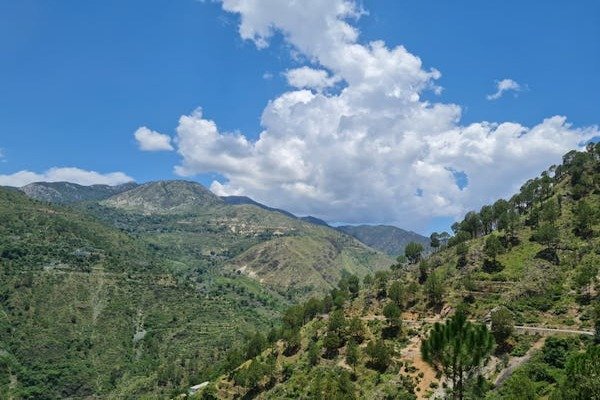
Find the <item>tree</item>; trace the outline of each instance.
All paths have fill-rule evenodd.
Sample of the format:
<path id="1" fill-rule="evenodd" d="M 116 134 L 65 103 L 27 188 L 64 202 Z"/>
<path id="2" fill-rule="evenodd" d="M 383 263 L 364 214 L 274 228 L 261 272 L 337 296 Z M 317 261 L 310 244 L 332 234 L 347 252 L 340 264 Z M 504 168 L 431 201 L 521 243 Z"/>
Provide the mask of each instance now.
<path id="1" fill-rule="evenodd" d="M 313 341 L 311 341 L 311 342 L 308 349 L 308 361 L 310 366 L 314 366 L 318 363 L 319 359 L 319 348 L 317 343 Z"/>
<path id="2" fill-rule="evenodd" d="M 600 345 L 590 345 L 584 353 L 576 353 L 568 359 L 565 370 L 566 376 L 560 388 L 560 398 L 564 400 L 595 399 L 600 399 Z"/>
<path id="3" fill-rule="evenodd" d="M 436 307 L 441 306 L 442 302 L 443 302 L 444 288 L 442 280 L 438 271 L 436 271 L 430 274 L 425 283 L 425 288 L 429 302 L 432 306 Z"/>
<path id="4" fill-rule="evenodd" d="M 471 234 L 471 238 L 476 238 L 481 230 L 482 228 L 482 222 L 479 214 L 473 211 L 471 211 L 466 214 L 464 219 L 461 224 L 461 229 Z"/>
<path id="5" fill-rule="evenodd" d="M 544 245 L 549 249 L 551 249 L 558 243 L 559 239 L 559 232 L 557 227 L 550 223 L 546 223 L 541 225 L 534 234 L 533 238 L 537 242 Z"/>
<path id="6" fill-rule="evenodd" d="M 505 232 L 508 238 L 512 240 L 515 236 L 515 233 L 519 225 L 519 217 L 516 211 L 512 209 L 508 209 L 507 211 L 502 214 L 499 218 L 498 223 L 498 229 Z"/>
<path id="7" fill-rule="evenodd" d="M 452 380 L 453 398 L 463 400 L 465 378 L 469 378 L 487 359 L 493 348 L 493 337 L 485 325 L 471 323 L 464 312 L 458 311 L 444 324 L 436 323 L 430 332 L 428 338 L 422 343 L 421 350 L 423 359 L 431 365 L 439 369 Z"/>
<path id="8" fill-rule="evenodd" d="M 350 340 L 348 343 L 346 353 L 346 362 L 352 367 L 354 372 L 355 372 L 356 366 L 358 364 L 359 358 L 359 350 L 358 346 L 354 340 Z"/>
<path id="9" fill-rule="evenodd" d="M 402 288 L 402 284 L 398 281 L 394 281 L 390 286 L 388 290 L 388 296 L 397 306 L 401 307 L 404 299 L 404 296 Z"/>
<path id="10" fill-rule="evenodd" d="M 390 338 L 398 336 L 400 332 L 402 323 L 401 316 L 401 310 L 395 303 L 391 302 L 385 305 L 383 309 L 383 314 L 387 320 L 388 326 L 382 332 L 383 337 Z"/>
<path id="11" fill-rule="evenodd" d="M 575 234 L 584 239 L 590 238 L 593 234 L 593 230 L 592 227 L 597 220 L 597 214 L 589 204 L 589 203 L 584 200 L 580 200 L 577 204 L 573 209 L 574 217 L 573 221 L 574 229 Z"/>
<path id="12" fill-rule="evenodd" d="M 487 272 L 495 272 L 499 271 L 503 268 L 501 264 L 496 260 L 498 254 L 504 251 L 504 247 L 502 243 L 499 238 L 495 235 L 491 235 L 486 238 L 484 249 L 484 253 L 492 260 L 486 259 L 484 262 L 483 269 Z"/>
<path id="13" fill-rule="evenodd" d="M 504 251 L 504 247 L 498 236 L 494 235 L 489 235 L 486 240 L 484 247 L 484 253 L 489 257 L 495 262 L 497 255 Z"/>
<path id="14" fill-rule="evenodd" d="M 399 307 L 395 303 L 391 302 L 386 304 L 383 309 L 383 314 L 387 321 L 390 326 L 398 327 L 401 323 L 401 311 Z"/>
<path id="15" fill-rule="evenodd" d="M 440 247 L 440 242 L 439 235 L 437 232 L 433 232 L 430 236 L 430 246 L 434 249 L 436 249 Z"/>
<path id="16" fill-rule="evenodd" d="M 502 386 L 499 391 L 502 396 L 501 399 L 512 400 L 534 400 L 538 399 L 535 386 L 532 380 L 525 373 L 516 373 L 511 376 Z"/>
<path id="17" fill-rule="evenodd" d="M 354 341 L 358 343 L 362 343 L 365 331 L 364 330 L 364 326 L 362 320 L 357 316 L 353 316 L 348 323 L 347 331 L 347 335 Z"/>
<path id="18" fill-rule="evenodd" d="M 599 299 L 594 302 L 592 312 L 593 310 L 594 333 L 594 339 L 595 343 L 600 345 L 600 299 Z"/>
<path id="19" fill-rule="evenodd" d="M 301 343 L 301 339 L 300 330 L 296 329 L 297 330 L 287 330 L 284 335 L 283 339 L 285 340 L 286 345 L 284 353 L 288 356 L 293 355 L 300 349 Z"/>
<path id="20" fill-rule="evenodd" d="M 340 332 L 344 330 L 346 326 L 346 321 L 343 310 L 334 310 L 330 315 L 328 326 L 328 330 L 331 332 Z"/>
<path id="21" fill-rule="evenodd" d="M 413 264 L 420 260 L 421 256 L 422 253 L 424 249 L 422 244 L 415 242 L 410 242 L 406 245 L 405 250 L 405 255 L 408 260 Z"/>
<path id="22" fill-rule="evenodd" d="M 255 332 L 251 337 L 248 342 L 246 348 L 246 359 L 251 359 L 255 357 L 261 353 L 265 348 L 267 344 L 266 338 L 259 332 Z"/>
<path id="23" fill-rule="evenodd" d="M 467 256 L 469 249 L 468 245 L 466 243 L 462 242 L 463 243 L 459 243 L 456 247 L 456 254 L 458 255 L 457 266 L 459 268 L 464 268 L 467 264 Z"/>
<path id="24" fill-rule="evenodd" d="M 387 292 L 387 285 L 389 277 L 389 276 L 388 272 L 380 270 L 375 273 L 375 280 L 377 287 L 377 296 L 378 298 L 382 298 L 386 296 Z"/>
<path id="25" fill-rule="evenodd" d="M 496 222 L 497 222 L 502 215 L 509 210 L 511 206 L 509 202 L 503 199 L 499 199 L 494 203 L 492 207 L 493 211 L 493 217 Z"/>
<path id="26" fill-rule="evenodd" d="M 359 278 L 355 275 L 350 275 L 347 280 L 348 284 L 348 291 L 349 291 L 352 298 L 356 298 L 358 294 L 360 287 Z"/>
<path id="27" fill-rule="evenodd" d="M 391 359 L 391 352 L 390 348 L 386 345 L 384 339 L 377 339 L 379 340 L 372 341 L 368 343 L 366 349 L 366 353 L 369 357 L 369 366 L 376 370 L 383 372 L 387 369 L 390 363 Z"/>
<path id="28" fill-rule="evenodd" d="M 304 304 L 303 311 L 303 319 L 305 323 L 311 320 L 320 313 L 322 312 L 323 306 L 323 302 L 316 298 L 312 297 Z"/>
<path id="29" fill-rule="evenodd" d="M 424 260 L 419 263 L 418 270 L 419 268 L 419 273 L 418 282 L 421 284 L 425 283 L 428 277 L 429 273 L 429 265 L 426 260 Z"/>
<path id="30" fill-rule="evenodd" d="M 600 262 L 599 257 L 594 254 L 589 254 L 584 257 L 581 263 L 576 270 L 574 277 L 574 281 L 578 287 L 582 290 L 588 300 L 591 298 L 592 290 L 598 273 Z"/>
<path id="31" fill-rule="evenodd" d="M 540 213 L 540 218 L 544 221 L 549 223 L 553 223 L 559 218 L 560 214 L 560 210 L 557 203 L 553 200 L 548 200 L 542 205 Z"/>
<path id="32" fill-rule="evenodd" d="M 493 206 L 488 205 L 484 205 L 481 209 L 479 213 L 484 233 L 484 234 L 488 234 L 492 231 L 493 227 L 494 217 L 494 211 Z"/>
<path id="33" fill-rule="evenodd" d="M 299 329 L 304 323 L 304 309 L 301 305 L 297 305 L 289 308 L 285 311 L 282 320 L 285 328 L 292 329 Z"/>
<path id="34" fill-rule="evenodd" d="M 511 336 L 514 330 L 514 317 L 512 313 L 506 307 L 502 306 L 492 311 L 491 316 L 491 332 L 494 337 L 496 342 L 500 348 L 504 349 L 506 347 L 506 343 L 507 339 Z"/>
<path id="35" fill-rule="evenodd" d="M 330 358 L 337 354 L 337 349 L 341 346 L 342 342 L 339 336 L 336 332 L 332 332 L 328 332 L 323 340 L 323 347 L 325 348 L 326 354 Z"/>

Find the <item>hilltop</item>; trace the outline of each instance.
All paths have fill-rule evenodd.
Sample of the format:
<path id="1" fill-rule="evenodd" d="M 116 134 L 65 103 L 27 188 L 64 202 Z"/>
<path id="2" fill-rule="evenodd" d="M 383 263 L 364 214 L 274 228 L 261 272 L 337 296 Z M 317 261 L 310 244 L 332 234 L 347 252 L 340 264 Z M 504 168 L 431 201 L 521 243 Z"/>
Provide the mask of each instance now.
<path id="1" fill-rule="evenodd" d="M 163 213 L 173 213 L 192 212 L 196 210 L 223 204 L 221 199 L 203 186 L 194 182 L 184 181 L 159 181 L 144 184 L 106 199 L 103 203 L 108 206 L 134 212 L 162 214 Z"/>
<path id="2" fill-rule="evenodd" d="M 105 199 L 119 193 L 130 190 L 136 187 L 136 183 L 132 182 L 114 186 L 104 185 L 96 185 L 86 186 L 68 182 L 39 182 L 29 184 L 19 189 L 29 197 L 41 201 L 59 204 L 67 204 L 85 201 L 96 201 Z"/>
<path id="3" fill-rule="evenodd" d="M 426 249 L 429 248 L 430 239 L 411 231 L 407 231 L 394 226 L 384 225 L 349 225 L 345 226 L 339 226 L 335 228 L 354 237 L 363 243 L 371 247 L 381 251 L 393 257 L 403 254 L 407 243 L 414 242 L 422 244 Z"/>
<path id="4" fill-rule="evenodd" d="M 228 358 L 239 361 L 230 363 L 220 377 L 210 382 L 197 398 L 270 398 L 387 399 L 444 398 L 453 389 L 451 375 L 443 374 L 443 358 L 426 358 L 425 348 L 435 351 L 435 345 L 428 342 L 433 333 L 465 315 L 464 325 L 481 332 L 482 359 L 474 362 L 470 375 L 466 374 L 458 397 L 495 399 L 538 398 L 565 399 L 593 398 L 600 390 L 596 377 L 600 369 L 600 300 L 598 282 L 600 263 L 600 145 L 589 145 L 587 152 L 571 152 L 565 155 L 562 165 L 551 167 L 540 176 L 527 182 L 515 196 L 469 213 L 453 227 L 454 234 L 446 245 L 436 246 L 430 256 L 412 263 L 398 264 L 360 280 L 348 275 L 326 296 L 289 308 L 283 315 L 279 329 L 261 340 L 255 338 L 251 343 L 262 343 L 255 352 L 234 351 Z M 473 353 L 473 349 L 465 348 L 463 358 Z"/>
<path id="5" fill-rule="evenodd" d="M 100 202 L 98 206 L 90 206 L 85 210 L 104 220 L 139 237 L 184 263 L 204 269 L 219 268 L 221 272 L 247 276 L 287 296 L 305 296 L 324 292 L 333 287 L 344 271 L 356 273 L 360 276 L 391 265 L 392 259 L 368 247 L 356 240 L 329 227 L 316 225 L 282 212 L 246 202 L 229 204 L 199 184 L 185 181 L 165 181 L 145 184 Z"/>

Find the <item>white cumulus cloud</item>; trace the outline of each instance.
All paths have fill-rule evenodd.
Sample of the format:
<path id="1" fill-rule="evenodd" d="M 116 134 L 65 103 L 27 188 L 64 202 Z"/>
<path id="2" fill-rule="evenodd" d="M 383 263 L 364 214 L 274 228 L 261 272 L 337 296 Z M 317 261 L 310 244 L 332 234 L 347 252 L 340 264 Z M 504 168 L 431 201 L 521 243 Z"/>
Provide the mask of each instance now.
<path id="1" fill-rule="evenodd" d="M 302 55 L 310 65 L 286 72 L 287 79 L 294 88 L 271 100 L 263 111 L 261 119 L 262 131 L 255 141 L 239 133 L 224 132 L 199 109 L 180 118 L 175 140 L 181 160 L 175 171 L 183 177 L 215 171 L 226 179 L 222 182 L 213 182 L 211 189 L 219 195 L 244 194 L 264 203 L 300 214 L 311 214 L 331 222 L 366 223 L 392 223 L 415 230 L 423 229 L 431 218 L 438 216 L 458 216 L 468 210 L 512 193 L 525 181 L 561 159 L 562 154 L 573 148 L 580 148 L 585 141 L 600 134 L 597 128 L 573 128 L 563 116 L 551 116 L 532 127 L 510 122 L 461 124 L 461 106 L 454 104 L 434 103 L 421 99 L 425 90 L 440 91 L 436 81 L 442 75 L 437 70 L 424 68 L 420 59 L 401 46 L 390 47 L 382 41 L 362 43 L 353 21 L 364 13 L 353 0 L 222 0 L 223 9 L 241 15 L 239 31 L 242 38 L 252 40 L 258 48 L 265 48 L 274 34 L 281 33 L 294 52 Z M 339 80 L 339 90 L 329 93 L 319 90 L 332 84 L 331 79 Z M 468 184 L 456 180 L 456 175 L 465 176 Z"/>
<path id="2" fill-rule="evenodd" d="M 503 96 L 505 92 L 511 91 L 518 92 L 522 90 L 521 85 L 515 81 L 511 79 L 503 79 L 496 82 L 496 92 L 485 97 L 489 100 L 494 100 L 498 99 Z"/>
<path id="3" fill-rule="evenodd" d="M 134 136 L 138 143 L 139 147 L 142 151 L 170 151 L 174 150 L 174 149 L 171 143 L 171 137 L 167 135 L 151 130 L 145 127 L 140 127 L 135 131 Z"/>
<path id="4" fill-rule="evenodd" d="M 132 178 L 121 172 L 115 172 L 103 174 L 95 171 L 89 171 L 74 167 L 53 167 L 42 173 L 37 173 L 27 170 L 23 170 L 12 174 L 0 175 L 0 186 L 6 186 L 21 187 L 34 182 L 69 182 L 84 185 L 102 184 L 109 185 L 116 185 L 133 181 Z"/>
<path id="5" fill-rule="evenodd" d="M 330 76 L 328 72 L 324 70 L 311 68 L 307 66 L 302 66 L 304 67 L 288 70 L 285 74 L 289 85 L 301 89 L 306 88 L 320 90 L 333 86 L 339 81 L 339 78 Z"/>

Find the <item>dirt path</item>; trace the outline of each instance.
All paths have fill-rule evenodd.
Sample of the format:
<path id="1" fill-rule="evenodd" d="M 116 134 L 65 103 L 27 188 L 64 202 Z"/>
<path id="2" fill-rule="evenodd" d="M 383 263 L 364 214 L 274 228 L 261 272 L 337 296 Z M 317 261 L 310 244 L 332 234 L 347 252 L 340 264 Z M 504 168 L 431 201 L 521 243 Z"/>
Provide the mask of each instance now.
<path id="1" fill-rule="evenodd" d="M 420 390 L 415 391 L 418 399 L 427 399 L 431 397 L 427 394 L 431 390 L 430 385 L 433 382 L 438 382 L 434 369 L 422 359 L 420 351 L 421 339 L 417 336 L 411 338 L 409 343 L 401 352 L 401 359 L 410 361 L 416 369 L 416 371 L 410 375 L 416 379 L 421 379 L 416 387 Z M 419 372 L 423 372 L 423 378 L 418 378 Z"/>
<path id="2" fill-rule="evenodd" d="M 516 331 L 525 332 L 545 334 L 575 334 L 588 335 L 593 336 L 595 332 L 589 331 L 575 330 L 569 329 L 555 328 L 551 328 L 528 326 L 524 326 L 516 325 L 514 327 Z"/>

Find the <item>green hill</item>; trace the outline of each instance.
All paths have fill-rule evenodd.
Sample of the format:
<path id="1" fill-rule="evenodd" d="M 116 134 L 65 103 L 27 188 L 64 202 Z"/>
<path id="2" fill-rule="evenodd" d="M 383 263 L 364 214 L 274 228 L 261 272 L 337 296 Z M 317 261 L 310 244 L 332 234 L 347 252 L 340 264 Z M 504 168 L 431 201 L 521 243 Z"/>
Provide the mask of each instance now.
<path id="1" fill-rule="evenodd" d="M 20 188 L 28 197 L 42 201 L 59 204 L 67 204 L 85 201 L 95 201 L 102 200 L 119 193 L 135 188 L 137 184 L 132 182 L 114 186 L 102 185 L 97 185 L 85 186 L 67 182 L 39 182 L 32 183 Z"/>
<path id="2" fill-rule="evenodd" d="M 597 398 L 600 388 L 600 295 L 598 284 L 600 260 L 600 144 L 588 146 L 587 152 L 569 152 L 561 165 L 552 167 L 538 178 L 528 181 L 515 196 L 467 214 L 464 219 L 453 226 L 454 236 L 438 251 L 417 263 L 397 265 L 359 281 L 353 276 L 344 277 L 337 288 L 323 298 L 310 300 L 285 311 L 278 331 L 271 333 L 255 353 L 233 352 L 240 362 L 192 397 L 245 398 L 404 399 L 449 397 L 475 399 L 570 399 Z"/>
<path id="3" fill-rule="evenodd" d="M 333 287 L 345 271 L 363 276 L 378 269 L 386 268 L 392 263 L 392 259 L 364 245 L 353 238 L 326 226 L 313 224 L 278 211 L 251 204 L 227 204 L 199 184 L 178 180 L 146 184 L 103 201 L 99 206 L 87 206 L 86 212 L 91 212 L 107 222 L 127 231 L 189 266 L 194 266 L 196 271 L 217 269 L 235 275 L 244 275 L 274 289 L 287 296 L 321 294 Z"/>
<path id="4" fill-rule="evenodd" d="M 429 248 L 430 239 L 414 232 L 401 229 L 394 226 L 382 225 L 363 225 L 349 226 L 339 226 L 335 228 L 354 237 L 366 245 L 383 252 L 391 256 L 396 257 L 404 253 L 404 249 L 408 243 L 413 242 L 422 244 L 426 249 Z"/>
<path id="5" fill-rule="evenodd" d="M 193 280 L 183 278 L 174 273 L 181 264 L 143 242 L 76 211 L 30 200 L 16 191 L 0 189 L 0 357 L 0 398 L 48 399 L 99 396 L 103 398 L 139 398 L 143 393 L 166 397 L 184 390 L 189 383 L 210 376 L 212 366 L 221 358 L 222 351 L 255 329 L 266 329 L 285 300 L 243 277 L 230 278 L 220 275 L 202 275 Z"/>

